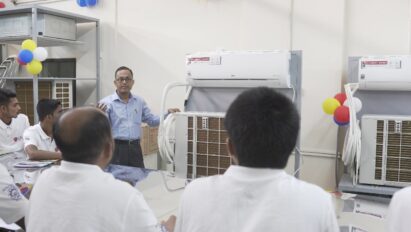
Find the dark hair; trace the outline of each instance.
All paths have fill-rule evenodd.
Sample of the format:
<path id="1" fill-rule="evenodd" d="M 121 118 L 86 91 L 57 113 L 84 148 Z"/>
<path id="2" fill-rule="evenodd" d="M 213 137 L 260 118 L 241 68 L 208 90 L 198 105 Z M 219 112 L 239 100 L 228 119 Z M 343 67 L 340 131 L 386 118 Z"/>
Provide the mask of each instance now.
<path id="1" fill-rule="evenodd" d="M 39 115 L 39 120 L 42 121 L 46 118 L 47 115 L 52 115 L 57 108 L 61 105 L 61 102 L 59 100 L 53 99 L 41 99 L 37 104 L 37 108 L 36 106 L 38 117 Z"/>
<path id="2" fill-rule="evenodd" d="M 116 78 L 117 73 L 122 70 L 128 70 L 131 74 L 132 78 L 133 76 L 133 71 L 129 68 L 125 66 L 120 66 L 120 67 L 116 69 L 115 74 L 114 78 L 115 77 Z"/>
<path id="3" fill-rule="evenodd" d="M 63 160 L 79 163 L 86 163 L 93 164 L 101 154 L 108 142 L 112 140 L 111 129 L 110 124 L 106 116 L 98 110 L 90 107 L 81 107 L 79 108 L 75 108 L 64 113 L 61 116 L 53 125 L 53 135 L 57 146 L 62 153 Z M 71 113 L 74 111 L 79 111 L 79 109 L 84 111 L 82 114 L 70 115 L 70 117 L 79 117 L 68 120 L 64 119 L 66 114 Z"/>
<path id="4" fill-rule="evenodd" d="M 289 157 L 296 144 L 299 130 L 300 120 L 298 112 L 291 101 L 284 95 L 269 88 L 263 87 L 259 87 L 244 92 L 239 95 L 230 106 L 226 114 L 224 124 L 235 150 L 239 165 L 248 167 L 267 168 L 285 168 Z"/>
<path id="5" fill-rule="evenodd" d="M 12 98 L 16 98 L 16 93 L 13 91 L 8 89 L 2 88 L 0 90 L 0 105 L 4 105 L 6 106 L 10 103 L 10 99 Z"/>

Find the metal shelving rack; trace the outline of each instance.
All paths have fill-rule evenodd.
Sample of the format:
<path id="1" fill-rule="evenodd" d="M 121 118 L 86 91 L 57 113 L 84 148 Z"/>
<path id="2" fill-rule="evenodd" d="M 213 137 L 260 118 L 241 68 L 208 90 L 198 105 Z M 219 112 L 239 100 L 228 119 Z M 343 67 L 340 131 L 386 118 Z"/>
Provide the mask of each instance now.
<path id="1" fill-rule="evenodd" d="M 38 82 L 44 80 L 71 80 L 75 81 L 88 80 L 96 80 L 96 103 L 100 98 L 100 24 L 99 19 L 66 12 L 46 7 L 33 5 L 35 6 L 30 6 L 18 7 L 11 9 L 0 10 L 0 16 L 25 13 L 31 13 L 31 36 L 15 36 L 3 38 L 0 38 L 0 44 L 21 44 L 26 39 L 31 39 L 36 42 L 39 47 L 45 47 L 75 45 L 80 45 L 84 44 L 83 42 L 63 39 L 53 38 L 38 35 L 37 24 L 38 18 L 38 14 L 48 14 L 58 16 L 75 20 L 76 25 L 84 23 L 95 23 L 95 40 L 96 52 L 95 56 L 96 62 L 96 78 L 73 78 L 45 77 L 39 77 L 37 74 L 32 77 L 8 77 L 4 79 L 19 80 L 33 80 L 33 102 L 34 112 L 36 112 L 36 102 L 38 102 Z M 34 114 L 34 120 L 36 124 L 38 122 L 38 118 L 37 114 Z"/>

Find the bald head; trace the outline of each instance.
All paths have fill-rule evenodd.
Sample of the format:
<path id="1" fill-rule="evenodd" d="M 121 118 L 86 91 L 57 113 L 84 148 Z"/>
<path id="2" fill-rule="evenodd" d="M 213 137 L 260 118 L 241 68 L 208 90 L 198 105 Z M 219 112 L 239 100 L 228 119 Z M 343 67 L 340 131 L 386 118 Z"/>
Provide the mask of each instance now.
<path id="1" fill-rule="evenodd" d="M 110 125 L 106 116 L 99 110 L 93 107 L 80 107 L 68 111 L 61 116 L 53 126 L 53 133 L 56 143 L 62 154 L 63 160 L 80 163 L 87 163 L 96 164 L 106 148 L 108 144 L 112 143 L 112 138 Z"/>

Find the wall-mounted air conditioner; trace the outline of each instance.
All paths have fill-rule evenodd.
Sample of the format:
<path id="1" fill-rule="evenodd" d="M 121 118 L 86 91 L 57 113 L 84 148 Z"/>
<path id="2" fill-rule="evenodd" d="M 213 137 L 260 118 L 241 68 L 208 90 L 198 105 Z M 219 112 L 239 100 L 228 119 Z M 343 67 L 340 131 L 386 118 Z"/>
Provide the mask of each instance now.
<path id="1" fill-rule="evenodd" d="M 196 112 L 175 113 L 175 128 L 179 128 L 175 132 L 175 153 L 174 157 L 175 173 L 178 177 L 190 179 L 194 179 L 203 176 L 208 176 L 220 174 L 223 174 L 230 165 L 232 161 L 226 149 L 226 143 L 227 133 L 223 126 L 224 113 Z"/>
<path id="2" fill-rule="evenodd" d="M 411 116 L 366 115 L 364 115 L 361 122 L 362 130 L 361 143 L 362 141 L 359 175 L 359 182 L 363 184 L 368 184 L 394 186 L 406 186 L 411 185 Z"/>
<path id="3" fill-rule="evenodd" d="M 290 81 L 290 58 L 291 56 L 289 51 L 217 51 L 211 52 L 190 54 L 186 56 L 187 79 L 188 83 L 193 86 L 210 87 L 249 87 L 266 86 L 276 88 L 291 88 Z"/>
<path id="4" fill-rule="evenodd" d="M 385 90 L 404 91 L 411 90 L 411 56 L 405 55 L 400 56 L 377 56 L 363 57 L 359 59 L 359 69 L 358 74 L 359 88 L 365 90 Z"/>

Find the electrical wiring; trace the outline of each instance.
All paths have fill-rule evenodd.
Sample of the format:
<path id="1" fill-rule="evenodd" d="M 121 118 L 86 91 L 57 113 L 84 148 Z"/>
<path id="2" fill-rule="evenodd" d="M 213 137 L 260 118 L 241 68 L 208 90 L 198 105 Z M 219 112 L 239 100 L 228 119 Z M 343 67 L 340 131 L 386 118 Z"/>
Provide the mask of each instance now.
<path id="1" fill-rule="evenodd" d="M 342 156 L 342 160 L 346 166 L 354 168 L 355 175 L 353 179 L 353 184 L 357 183 L 358 179 L 360 155 L 361 151 L 361 130 L 359 126 L 359 120 L 357 120 L 355 106 L 353 100 L 353 95 L 359 87 L 359 83 L 349 83 L 344 86 L 345 92 L 347 97 L 347 101 L 349 110 L 350 122 L 349 127 L 346 133 L 343 149 Z M 354 161 L 355 159 L 356 167 L 353 167 Z"/>
<path id="2" fill-rule="evenodd" d="M 170 134 L 174 134 L 174 125 L 175 119 L 174 115 L 170 112 L 165 120 L 164 118 L 164 114 L 160 114 L 160 121 L 158 134 L 158 138 L 159 152 L 162 159 L 171 164 L 173 163 L 174 151 L 174 138 L 171 137 Z M 161 112 L 165 112 L 166 98 L 170 89 L 179 86 L 187 86 L 187 83 L 177 82 L 173 82 L 167 84 L 163 90 L 161 104 Z M 187 97 L 189 94 L 187 92 Z"/>

